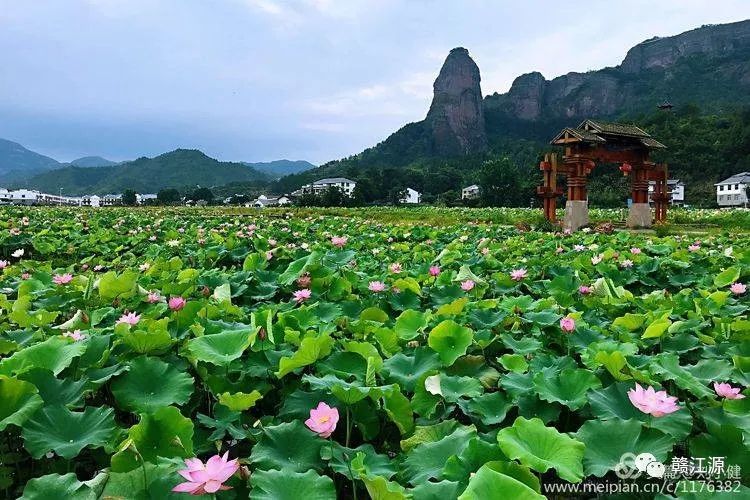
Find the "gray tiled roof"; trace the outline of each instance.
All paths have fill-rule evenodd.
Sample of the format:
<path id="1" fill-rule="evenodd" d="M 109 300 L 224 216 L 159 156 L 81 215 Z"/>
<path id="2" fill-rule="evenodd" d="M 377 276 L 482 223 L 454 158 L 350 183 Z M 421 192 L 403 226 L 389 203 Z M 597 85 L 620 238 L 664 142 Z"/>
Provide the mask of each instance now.
<path id="1" fill-rule="evenodd" d="M 353 180 L 341 177 L 336 177 L 334 178 L 326 178 L 318 180 L 313 182 L 313 184 L 332 184 L 346 182 L 352 183 L 356 182 Z"/>
<path id="2" fill-rule="evenodd" d="M 742 183 L 746 184 L 750 184 L 750 172 L 741 172 L 715 184 L 715 185 L 736 184 Z"/>

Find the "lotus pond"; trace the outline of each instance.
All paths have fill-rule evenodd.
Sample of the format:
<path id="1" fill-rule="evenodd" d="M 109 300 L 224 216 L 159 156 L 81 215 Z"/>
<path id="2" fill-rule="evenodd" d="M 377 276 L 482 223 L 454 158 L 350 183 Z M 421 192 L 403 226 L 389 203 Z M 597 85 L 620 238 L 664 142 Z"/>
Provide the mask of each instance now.
<path id="1" fill-rule="evenodd" d="M 750 280 L 750 239 L 747 234 L 716 232 L 702 236 L 583 232 L 567 235 L 472 222 L 471 210 L 456 211 L 453 219 L 439 226 L 368 219 L 369 208 L 354 218 L 305 210 L 305 215 L 189 209 L 43 209 L 0 207 L 0 490 L 10 499 L 177 499 L 195 495 L 225 499 L 530 499 L 565 496 L 553 487 L 615 483 L 665 485 L 661 492 L 627 493 L 622 497 L 748 498 L 750 488 L 750 326 L 746 282 Z"/>

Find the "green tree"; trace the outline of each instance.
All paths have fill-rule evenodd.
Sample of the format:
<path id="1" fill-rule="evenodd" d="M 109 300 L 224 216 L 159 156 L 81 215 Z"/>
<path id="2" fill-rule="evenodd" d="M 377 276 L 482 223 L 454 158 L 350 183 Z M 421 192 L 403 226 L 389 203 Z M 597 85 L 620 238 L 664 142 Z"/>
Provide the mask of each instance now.
<path id="1" fill-rule="evenodd" d="M 210 204 L 214 201 L 214 196 L 212 192 L 209 188 L 203 187 L 199 187 L 191 194 L 191 199 L 197 202 L 198 201 L 202 200 Z"/>
<path id="2" fill-rule="evenodd" d="M 523 185 L 521 173 L 508 158 L 486 160 L 479 171 L 480 201 L 483 206 L 504 206 L 513 207 L 528 206 L 533 193 Z"/>
<path id="3" fill-rule="evenodd" d="M 178 190 L 173 188 L 166 188 L 158 191 L 157 195 L 157 199 L 160 204 L 165 205 L 170 205 L 174 204 L 179 203 L 180 199 L 180 194 Z"/>
<path id="4" fill-rule="evenodd" d="M 127 206 L 132 206 L 136 205 L 137 201 L 137 194 L 134 190 L 130 189 L 126 189 L 122 194 L 122 203 Z"/>

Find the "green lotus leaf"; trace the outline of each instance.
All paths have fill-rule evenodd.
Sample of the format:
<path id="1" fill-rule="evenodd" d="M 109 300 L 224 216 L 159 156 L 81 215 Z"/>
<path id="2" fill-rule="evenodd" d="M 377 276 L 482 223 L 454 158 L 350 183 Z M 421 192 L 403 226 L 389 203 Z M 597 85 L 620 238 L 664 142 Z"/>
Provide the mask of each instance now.
<path id="1" fill-rule="evenodd" d="M 443 472 L 443 477 L 448 480 L 457 481 L 463 484 L 483 465 L 488 462 L 497 461 L 507 461 L 508 459 L 502 452 L 496 442 L 488 442 L 478 437 L 470 440 L 460 455 L 453 455 L 447 459 Z"/>
<path id="2" fill-rule="evenodd" d="M 181 405 L 187 402 L 193 392 L 194 386 L 194 380 L 190 375 L 178 369 L 175 365 L 164 362 L 157 358 L 141 356 L 130 362 L 130 370 L 121 375 L 112 382 L 111 389 L 119 406 L 133 412 L 152 413 L 160 408 L 175 404 Z"/>
<path id="3" fill-rule="evenodd" d="M 320 456 L 321 449 L 327 442 L 308 429 L 300 421 L 296 420 L 289 423 L 284 423 L 274 426 L 265 427 L 260 441 L 253 446 L 250 456 L 250 461 L 256 469 L 266 470 L 273 469 L 286 469 L 298 472 L 305 472 L 311 469 L 322 470 L 323 463 Z"/>
<path id="4" fill-rule="evenodd" d="M 643 426 L 642 422 L 634 419 L 628 420 L 615 419 L 605 421 L 593 420 L 587 421 L 578 431 L 575 437 L 586 444 L 583 461 L 586 474 L 601 477 L 613 470 L 620 461 L 623 454 L 630 453 L 637 455 L 641 453 L 651 453 L 661 462 L 665 462 L 676 441 L 673 437 L 655 429 L 650 429 Z"/>
<path id="5" fill-rule="evenodd" d="M 56 376 L 70 365 L 74 359 L 82 354 L 85 350 L 85 345 L 80 342 L 73 342 L 61 336 L 54 336 L 42 342 L 31 345 L 0 361 L 0 375 L 8 375 L 19 374 L 34 368 L 42 368 L 52 371 Z"/>
<path id="6" fill-rule="evenodd" d="M 262 398 L 261 392 L 254 390 L 250 393 L 245 393 L 241 392 L 233 393 L 226 392 L 218 395 L 218 402 L 233 411 L 244 411 L 253 407 L 257 401 Z"/>
<path id="7" fill-rule="evenodd" d="M 45 405 L 50 406 L 54 405 L 75 406 L 79 403 L 82 398 L 89 380 L 86 377 L 79 380 L 74 380 L 71 378 L 58 379 L 51 371 L 44 369 L 36 368 L 23 373 L 20 377 L 21 379 L 31 383 L 37 388 L 41 397 L 44 401 Z"/>
<path id="8" fill-rule="evenodd" d="M 87 407 L 83 412 L 73 412 L 60 405 L 43 407 L 29 419 L 23 426 L 23 432 L 24 446 L 34 458 L 39 458 L 48 452 L 52 451 L 63 458 L 70 459 L 78 455 L 83 448 L 88 447 L 96 448 L 111 444 L 117 428 L 114 420 L 114 411 L 110 408 L 103 408 Z"/>
<path id="9" fill-rule="evenodd" d="M 305 337 L 296 352 L 291 357 L 282 357 L 279 362 L 279 369 L 276 373 L 277 378 L 281 378 L 296 369 L 313 364 L 316 361 L 329 355 L 333 345 L 333 340 L 329 335 L 325 334 L 324 335 Z"/>
<path id="10" fill-rule="evenodd" d="M 492 462 L 482 466 L 470 480 L 466 489 L 458 498 L 458 500 L 503 500 L 511 498 L 515 500 L 545 500 L 546 498 L 526 483 L 514 477 L 495 470 Z"/>
<path id="11" fill-rule="evenodd" d="M 32 479 L 25 485 L 23 492 L 23 496 L 18 500 L 45 500 L 54 499 L 77 500 L 98 500 L 100 494 L 87 484 L 79 481 L 74 473 L 68 473 L 64 475 L 56 474 L 50 474 Z"/>
<path id="12" fill-rule="evenodd" d="M 100 297 L 105 301 L 110 301 L 118 297 L 124 298 L 134 296 L 137 291 L 137 286 L 138 273 L 132 270 L 128 270 L 119 275 L 112 271 L 103 274 L 97 281 L 98 288 Z"/>
<path id="13" fill-rule="evenodd" d="M 427 324 L 427 315 L 421 312 L 409 309 L 407 309 L 400 314 L 396 320 L 394 330 L 399 337 L 404 340 L 411 340 L 418 337 Z"/>
<path id="14" fill-rule="evenodd" d="M 694 459 L 699 457 L 704 458 L 704 464 L 710 464 L 710 457 L 724 457 L 726 465 L 732 465 L 739 466 L 743 482 L 750 478 L 750 445 L 743 440 L 743 435 L 741 430 L 731 425 L 710 426 L 707 432 L 688 439 L 688 445 L 690 456 Z"/>
<path id="15" fill-rule="evenodd" d="M 460 455 L 471 439 L 477 436 L 476 429 L 472 426 L 461 426 L 445 437 L 438 441 L 420 444 L 412 449 L 403 463 L 403 475 L 411 484 L 416 486 L 430 479 L 442 480 L 445 463 L 452 455 Z"/>
<path id="16" fill-rule="evenodd" d="M 431 330 L 428 340 L 429 346 L 438 353 L 444 365 L 449 366 L 453 364 L 460 356 L 465 354 L 467 349 L 471 344 L 473 340 L 473 333 L 471 329 L 462 326 L 452 320 L 444 320 Z"/>
<path id="17" fill-rule="evenodd" d="M 336 500 L 336 493 L 333 482 L 328 476 L 322 476 L 311 469 L 303 473 L 292 470 L 256 470 L 251 476 L 250 483 L 252 487 L 251 498 L 261 500 L 298 500 L 302 498 L 313 500 Z"/>
<path id="18" fill-rule="evenodd" d="M 457 498 L 461 490 L 461 485 L 457 482 L 444 480 L 439 482 L 426 482 L 410 490 L 413 500 L 443 500 Z"/>
<path id="19" fill-rule="evenodd" d="M 400 441 L 400 445 L 402 450 L 407 453 L 412 449 L 417 446 L 424 443 L 429 443 L 438 441 L 449 435 L 454 431 L 458 424 L 455 420 L 445 420 L 436 424 L 425 426 L 416 426 L 413 435 L 406 439 Z"/>
<path id="20" fill-rule="evenodd" d="M 9 425 L 20 426 L 30 418 L 44 403 L 35 386 L 28 382 L 0 375 L 0 431 L 3 431 Z"/>
<path id="21" fill-rule="evenodd" d="M 378 454 L 373 446 L 369 444 L 362 445 L 353 449 L 344 447 L 335 442 L 330 442 L 331 446 L 324 446 L 321 451 L 322 454 L 330 453 L 331 457 L 328 461 L 329 465 L 333 471 L 344 476 L 349 480 L 359 478 L 356 473 L 353 477 L 350 473 L 352 460 L 359 452 L 364 454 L 362 464 L 367 475 L 375 475 L 382 476 L 388 479 L 395 475 L 397 471 L 395 466 L 390 460 L 387 455 Z"/>
<path id="22" fill-rule="evenodd" d="M 409 399 L 399 390 L 397 389 L 383 393 L 383 407 L 389 417 L 396 425 L 402 435 L 407 435 L 413 430 L 414 424 L 413 413 Z"/>
<path id="23" fill-rule="evenodd" d="M 501 449 L 509 458 L 519 460 L 522 464 L 543 473 L 552 468 L 556 469 L 558 476 L 570 482 L 580 482 L 583 477 L 583 468 L 582 461 L 585 447 L 584 443 L 571 438 L 551 427 L 546 427 L 541 419 L 535 418 L 528 420 L 523 417 L 518 417 L 512 426 L 499 430 L 497 437 Z"/>
<path id="24" fill-rule="evenodd" d="M 681 388 L 687 390 L 699 398 L 706 398 L 714 396 L 714 392 L 698 379 L 689 371 L 684 367 L 679 365 L 679 356 L 673 353 L 664 353 L 654 357 L 650 362 L 651 371 L 661 376 L 663 380 L 672 380 Z"/>
<path id="25" fill-rule="evenodd" d="M 253 328 L 245 324 L 243 328 L 208 334 L 195 338 L 189 340 L 187 344 L 188 351 L 198 360 L 216 365 L 227 366 L 234 360 L 240 357 L 245 350 L 254 342 L 260 327 Z"/>
<path id="26" fill-rule="evenodd" d="M 193 456 L 193 437 L 194 429 L 193 422 L 174 407 L 163 407 L 154 412 L 142 415 L 141 421 L 128 430 L 128 435 L 138 453 L 147 461 L 155 463 L 159 457 L 172 457 L 187 458 Z M 113 457 L 113 469 L 119 460 L 121 464 L 129 461 L 128 453 L 132 450 L 124 450 Z M 118 473 L 133 470 L 128 467 L 119 467 Z"/>
<path id="27" fill-rule="evenodd" d="M 526 360 L 523 355 L 517 354 L 505 354 L 499 358 L 499 361 L 504 368 L 510 371 L 517 373 L 524 373 L 528 368 L 528 364 Z"/>
<path id="28" fill-rule="evenodd" d="M 351 464 L 353 473 L 357 475 L 364 484 L 371 499 L 376 500 L 410 500 L 412 497 L 407 492 L 405 488 L 398 483 L 389 481 L 385 477 L 369 474 L 364 463 L 365 454 L 359 451 Z"/>
<path id="29" fill-rule="evenodd" d="M 569 407 L 573 410 L 579 409 L 587 403 L 586 394 L 592 389 L 601 387 L 601 383 L 597 376 L 591 371 L 580 369 L 565 369 L 553 376 L 543 372 L 537 373 L 533 379 L 534 387 L 541 400 L 552 402 L 557 402 Z"/>
<path id="30" fill-rule="evenodd" d="M 403 353 L 399 353 L 385 360 L 383 367 L 382 374 L 387 381 L 392 381 L 397 383 L 407 391 L 413 391 L 416 383 L 419 378 L 428 372 L 441 366 L 439 355 L 430 349 L 424 347 L 415 349 L 412 357 Z"/>
<path id="31" fill-rule="evenodd" d="M 512 403 L 503 392 L 499 392 L 488 393 L 472 398 L 466 405 L 466 409 L 473 415 L 477 415 L 482 423 L 489 426 L 501 423 L 505 419 L 507 412 L 513 407 Z"/>
<path id="32" fill-rule="evenodd" d="M 734 266 L 726 269 L 716 275 L 713 282 L 715 287 L 722 288 L 727 286 L 737 281 L 740 276 L 741 270 L 738 266 Z"/>

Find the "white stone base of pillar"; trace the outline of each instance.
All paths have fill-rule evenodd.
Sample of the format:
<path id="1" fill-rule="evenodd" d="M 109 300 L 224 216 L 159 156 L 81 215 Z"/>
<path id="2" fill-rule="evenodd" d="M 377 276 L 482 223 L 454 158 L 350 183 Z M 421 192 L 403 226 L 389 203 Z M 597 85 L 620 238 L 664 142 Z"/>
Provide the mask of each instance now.
<path id="1" fill-rule="evenodd" d="M 652 225 L 652 215 L 651 208 L 648 203 L 633 203 L 630 208 L 626 224 L 630 228 L 650 228 Z"/>
<path id="2" fill-rule="evenodd" d="M 565 214 L 563 222 L 563 229 L 571 231 L 576 231 L 580 228 L 589 224 L 588 211 L 588 205 L 587 201 L 566 201 Z"/>

